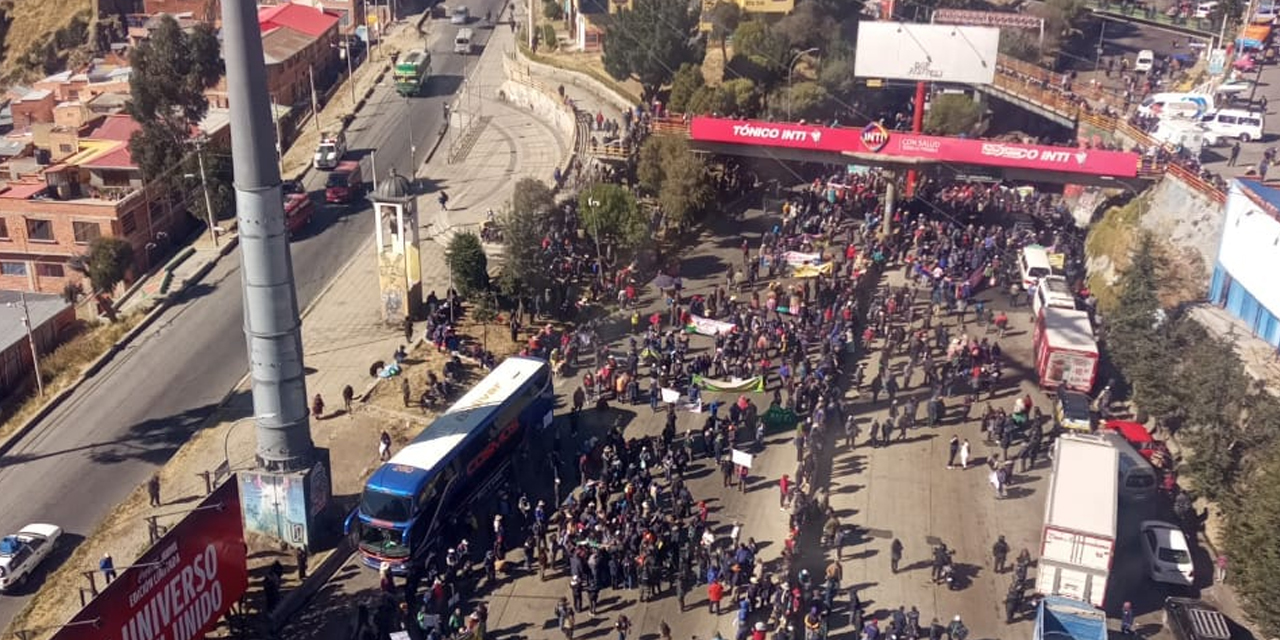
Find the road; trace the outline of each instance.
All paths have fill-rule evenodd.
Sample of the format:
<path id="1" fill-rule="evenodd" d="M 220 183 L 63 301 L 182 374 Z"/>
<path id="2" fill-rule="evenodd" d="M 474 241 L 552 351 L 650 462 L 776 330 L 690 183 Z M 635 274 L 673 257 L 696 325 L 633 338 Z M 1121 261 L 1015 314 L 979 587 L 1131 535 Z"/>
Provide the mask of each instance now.
<path id="1" fill-rule="evenodd" d="M 0 527 L 7 531 L 35 521 L 57 523 L 76 541 L 91 533 L 106 514 L 178 450 L 248 371 L 243 330 L 239 253 L 219 262 L 205 280 L 189 289 L 146 331 L 40 423 L 0 461 Z M 376 149 L 379 175 L 385 175 L 391 166 L 406 174 L 409 166 L 410 128 L 420 163 L 438 134 L 443 118 L 443 105 L 457 89 L 470 59 L 452 54 L 453 26 L 436 19 L 429 28 L 434 76 L 423 96 L 405 101 L 388 85 L 379 87 L 348 131 L 349 147 L 364 160 L 365 176 L 372 176 L 368 152 Z M 320 206 L 310 228 L 291 245 L 299 304 L 308 305 L 373 230 L 371 208 Z M 0 598 L 0 623 L 7 627 L 35 589 L 30 587 L 25 594 Z M 500 0 L 478 0 L 471 5 L 473 15 L 499 14 Z M 312 193 L 323 186 L 324 175 L 311 173 L 304 182 Z M 484 42 L 490 32 L 477 29 L 477 38 Z"/>

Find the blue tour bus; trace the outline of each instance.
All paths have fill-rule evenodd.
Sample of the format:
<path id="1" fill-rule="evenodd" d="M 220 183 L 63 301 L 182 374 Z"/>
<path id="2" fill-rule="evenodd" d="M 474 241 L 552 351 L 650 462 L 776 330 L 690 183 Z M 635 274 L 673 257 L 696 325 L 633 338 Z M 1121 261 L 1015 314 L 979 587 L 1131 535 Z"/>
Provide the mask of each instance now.
<path id="1" fill-rule="evenodd" d="M 484 481 L 509 462 L 509 452 L 522 441 L 528 428 L 542 429 L 552 423 L 554 400 L 551 372 L 546 360 L 524 357 L 509 357 L 501 363 L 406 446 L 378 468 L 367 481 L 358 506 L 346 519 L 345 532 L 356 540 L 365 564 L 376 569 L 385 561 L 397 574 L 406 570 L 405 562 L 419 558 L 436 531 L 436 515 L 456 509 L 484 485 Z"/>

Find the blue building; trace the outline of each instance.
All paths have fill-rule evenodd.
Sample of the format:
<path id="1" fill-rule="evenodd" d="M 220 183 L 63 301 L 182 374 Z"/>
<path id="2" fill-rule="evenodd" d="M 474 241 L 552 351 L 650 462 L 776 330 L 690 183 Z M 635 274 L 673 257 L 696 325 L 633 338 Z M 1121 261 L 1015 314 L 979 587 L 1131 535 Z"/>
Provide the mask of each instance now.
<path id="1" fill-rule="evenodd" d="M 1210 286 L 1209 300 L 1241 321 L 1255 334 L 1270 344 L 1280 346 L 1280 278 L 1276 275 L 1280 267 L 1280 190 L 1252 179 L 1238 179 L 1233 181 L 1228 197 L 1221 243 Z"/>

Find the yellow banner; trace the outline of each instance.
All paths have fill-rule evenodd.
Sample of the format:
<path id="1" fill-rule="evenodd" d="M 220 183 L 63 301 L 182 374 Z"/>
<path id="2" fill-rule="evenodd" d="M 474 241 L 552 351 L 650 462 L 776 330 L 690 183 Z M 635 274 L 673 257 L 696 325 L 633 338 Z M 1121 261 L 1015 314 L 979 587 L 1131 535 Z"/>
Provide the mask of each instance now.
<path id="1" fill-rule="evenodd" d="M 793 268 L 793 276 L 799 278 L 807 278 L 816 277 L 819 275 L 831 275 L 834 263 L 827 262 L 820 265 L 812 265 L 810 264 L 798 265 Z"/>

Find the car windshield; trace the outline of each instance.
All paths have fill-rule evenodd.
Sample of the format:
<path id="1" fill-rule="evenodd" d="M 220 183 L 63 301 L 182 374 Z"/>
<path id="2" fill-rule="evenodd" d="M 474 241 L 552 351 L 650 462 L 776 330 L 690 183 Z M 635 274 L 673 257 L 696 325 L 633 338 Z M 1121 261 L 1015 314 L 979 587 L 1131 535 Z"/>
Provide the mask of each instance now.
<path id="1" fill-rule="evenodd" d="M 383 557 L 397 558 L 409 556 L 409 550 L 401 541 L 401 532 L 382 528 L 367 524 L 362 524 L 359 546 L 363 551 Z"/>
<path id="2" fill-rule="evenodd" d="M 396 522 L 404 522 L 409 520 L 411 511 L 411 498 L 366 489 L 363 493 L 361 499 L 360 511 L 365 516 L 373 519 Z"/>
<path id="3" fill-rule="evenodd" d="M 1184 550 L 1161 547 L 1158 551 L 1158 559 L 1163 562 L 1174 564 L 1187 564 L 1191 562 L 1191 558 L 1188 552 Z"/>
<path id="4" fill-rule="evenodd" d="M 330 173 L 327 179 L 326 187 L 343 187 L 347 186 L 349 174 L 343 172 Z"/>
<path id="5" fill-rule="evenodd" d="M 16 537 L 10 535 L 0 539 L 0 555 L 8 556 L 16 554 L 22 545 L 21 541 Z"/>
<path id="6" fill-rule="evenodd" d="M 336 146 L 332 144 L 323 144 L 318 147 L 317 152 L 322 155 L 333 155 L 336 151 Z"/>

